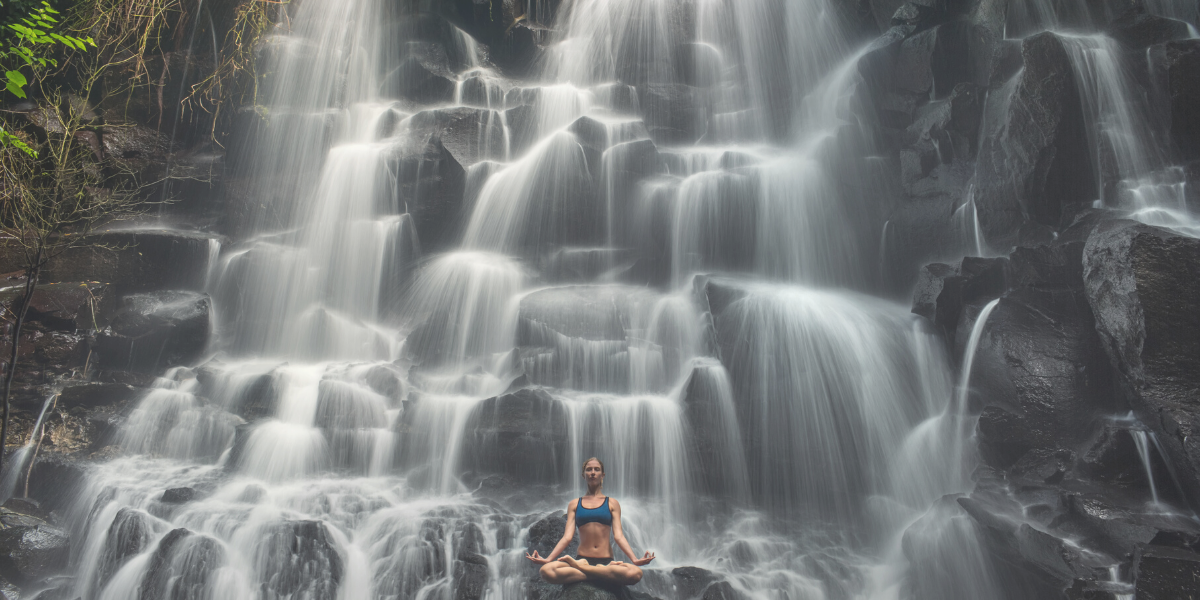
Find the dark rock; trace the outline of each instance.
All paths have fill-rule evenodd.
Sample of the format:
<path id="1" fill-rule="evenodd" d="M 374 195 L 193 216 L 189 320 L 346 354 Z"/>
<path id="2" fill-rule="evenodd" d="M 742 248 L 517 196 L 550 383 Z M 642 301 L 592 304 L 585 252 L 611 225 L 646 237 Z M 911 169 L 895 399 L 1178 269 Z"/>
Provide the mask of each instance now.
<path id="1" fill-rule="evenodd" d="M 396 98 L 408 100 L 423 104 L 449 103 L 453 98 L 456 84 L 449 78 L 449 74 L 440 74 L 432 70 L 416 56 L 410 56 L 400 62 L 398 66 L 388 73 L 382 85 L 384 93 Z"/>
<path id="2" fill-rule="evenodd" d="M 1165 89 L 1169 104 L 1170 128 L 1171 138 L 1182 160 L 1194 160 L 1200 157 L 1200 93 L 1200 40 L 1186 40 L 1165 44 L 1164 55 Z"/>
<path id="3" fill-rule="evenodd" d="M 420 131 L 423 138 L 436 138 L 457 162 L 465 167 L 486 159 L 503 160 L 507 158 L 507 140 L 500 112 L 486 109 L 462 107 L 432 109 L 416 113 L 409 120 L 412 130 Z"/>
<path id="4" fill-rule="evenodd" d="M 1074 453 L 1067 449 L 1050 450 L 1042 448 L 1035 448 L 1025 453 L 1009 470 L 1010 474 L 1017 478 L 1021 478 L 1042 483 L 1054 484 L 1062 481 L 1067 472 L 1071 470 L 1075 461 Z"/>
<path id="5" fill-rule="evenodd" d="M 43 323 L 50 330 L 73 332 L 77 330 L 99 330 L 104 328 L 112 317 L 115 301 L 108 285 L 94 282 L 78 283 L 56 283 L 40 285 L 36 287 L 26 315 L 26 321 Z M 15 310 L 15 304 L 23 292 L 23 286 L 0 292 L 0 310 Z"/>
<path id="6" fill-rule="evenodd" d="M 74 492 L 83 481 L 86 475 L 86 469 L 78 460 L 56 453 L 39 453 L 31 470 L 29 496 L 39 501 L 45 510 L 53 511 L 66 509 L 75 498 Z"/>
<path id="7" fill-rule="evenodd" d="M 566 529 L 566 513 L 554 513 L 541 518 L 530 527 L 528 536 L 529 552 L 537 552 L 544 557 L 550 553 L 562 538 Z M 578 540 L 573 538 L 569 545 L 564 551 L 565 555 L 576 556 L 578 549 Z"/>
<path id="8" fill-rule="evenodd" d="M 70 538 L 66 532 L 32 516 L 6 512 L 0 513 L 0 522 L 5 526 L 0 531 L 0 577 L 24 587 L 58 573 L 67 567 L 70 554 Z"/>
<path id="9" fill-rule="evenodd" d="M 60 392 L 57 402 L 57 406 L 63 409 L 81 408 L 86 409 L 101 407 L 126 407 L 143 394 L 146 390 L 125 384 L 117 383 L 89 383 L 91 384 L 75 385 L 65 388 Z"/>
<path id="10" fill-rule="evenodd" d="M 520 318 L 522 322 L 522 331 L 519 335 L 519 345 L 537 345 L 541 343 L 542 331 L 547 329 L 563 336 L 592 340 L 626 340 L 622 319 L 624 315 L 623 304 L 637 293 L 638 289 L 621 286 L 567 286 L 548 289 L 524 296 L 520 304 Z"/>
<path id="11" fill-rule="evenodd" d="M 195 534 L 183 527 L 169 532 L 161 539 L 149 559 L 141 584 L 139 598 L 143 600 L 175 600 L 181 598 L 203 597 L 212 592 L 210 579 L 215 571 L 225 564 L 227 558 L 221 543 L 207 536 Z"/>
<path id="12" fill-rule="evenodd" d="M 717 578 L 711 571 L 696 567 L 677 567 L 671 571 L 674 580 L 676 592 L 681 600 L 688 600 L 700 597 Z"/>
<path id="13" fill-rule="evenodd" d="M 739 600 L 740 596 L 733 588 L 731 584 L 725 581 L 721 581 L 709 585 L 704 591 L 701 600 Z"/>
<path id="14" fill-rule="evenodd" d="M 711 110 L 706 93 L 697 88 L 681 84 L 646 84 L 638 87 L 638 98 L 644 122 L 652 139 L 659 144 L 674 145 L 695 143 L 703 137 L 708 128 L 708 121 Z"/>
<path id="15" fill-rule="evenodd" d="M 562 593 L 558 600 L 633 600 L 633 595 L 638 593 L 623 587 L 610 588 L 585 581 L 562 586 Z"/>
<path id="16" fill-rule="evenodd" d="M 686 43 L 675 49 L 675 71 L 679 78 L 679 82 L 696 87 L 707 87 L 717 84 L 720 80 L 723 64 L 721 56 L 712 45 L 700 43 Z"/>
<path id="17" fill-rule="evenodd" d="M 335 600 L 344 574 L 343 560 L 323 523 L 315 521 L 285 521 L 267 527 L 258 543 L 254 553 L 256 572 L 262 574 L 265 579 L 260 582 L 264 594 L 270 597 L 303 597 L 315 600 Z"/>
<path id="18" fill-rule="evenodd" d="M 996 128 L 986 134 L 980 148 L 976 175 L 977 189 L 975 199 L 984 236 L 993 247 L 1003 247 L 1015 239 L 1022 225 L 1027 219 L 1053 227 L 1060 227 L 1099 194 L 1087 144 L 1079 96 L 1070 59 L 1062 39 L 1054 33 L 1045 32 L 1026 38 L 1022 45 L 1023 70 L 1007 104 L 995 93 L 1004 112 L 996 116 L 999 120 Z"/>
<path id="19" fill-rule="evenodd" d="M 1164 600 L 1197 597 L 1200 593 L 1200 554 L 1191 551 L 1175 548 L 1148 546 L 1135 555 L 1133 566 L 1136 598 L 1140 600 Z"/>
<path id="20" fill-rule="evenodd" d="M 193 500 L 196 494 L 196 490 L 186 487 L 181 488 L 174 488 L 166 490 L 161 497 L 161 502 L 169 504 L 181 504 L 189 502 Z"/>
<path id="21" fill-rule="evenodd" d="M 37 500 L 30 498 L 12 497 L 5 501 L 0 507 L 17 514 L 31 517 L 52 523 L 53 519 L 50 512 L 45 510 Z"/>
<path id="22" fill-rule="evenodd" d="M 1086 310 L 1061 310 L 1042 295 L 1026 288 L 1011 292 L 1002 299 L 990 316 L 976 354 L 970 387 L 988 409 L 981 414 L 979 425 L 980 446 L 985 458 L 994 465 L 1006 468 L 1029 450 L 1069 448 L 1090 438 L 1103 419 L 1120 410 L 1120 403 L 1111 393 L 1111 373 Z M 964 347 L 970 328 L 963 324 L 958 328 L 959 348 Z"/>
<path id="23" fill-rule="evenodd" d="M 152 517 L 145 512 L 127 507 L 123 507 L 117 513 L 108 529 L 105 539 L 101 562 L 97 568 L 93 589 L 102 589 L 116 572 L 131 558 L 144 552 L 153 539 L 155 530 Z"/>
<path id="24" fill-rule="evenodd" d="M 1200 411 L 1194 400 L 1200 392 L 1200 315 L 1186 299 L 1200 298 L 1200 241 L 1165 230 L 1128 221 L 1116 221 L 1099 224 L 1087 241 L 1083 256 L 1085 288 L 1102 344 L 1116 372 L 1121 391 L 1143 423 L 1149 426 L 1158 436 L 1189 498 L 1200 498 Z"/>
<path id="25" fill-rule="evenodd" d="M 486 592 L 489 571 L 487 565 L 461 561 L 456 561 L 454 569 L 454 600 L 480 600 Z"/>
<path id="26" fill-rule="evenodd" d="M 522 104 L 505 109 L 505 122 L 509 128 L 510 134 L 510 152 L 513 157 L 519 157 L 526 153 L 540 138 L 541 132 L 537 122 L 539 112 L 536 106 L 532 104 Z"/>
<path id="27" fill-rule="evenodd" d="M 20 600 L 21 595 L 21 591 L 18 587 L 7 581 L 0 578 L 0 599 L 5 600 Z"/>
<path id="28" fill-rule="evenodd" d="M 1003 561 L 1017 568 L 1032 580 L 1036 579 L 1041 587 L 1061 590 L 1067 588 L 1076 578 L 1091 579 L 1092 569 L 1100 566 L 1091 564 L 1077 546 L 1032 527 L 1024 522 L 995 514 L 987 505 L 973 498 L 958 498 L 958 503 L 979 526 L 985 542 L 991 551 Z"/>
<path id="29" fill-rule="evenodd" d="M 211 301 L 206 294 L 181 291 L 161 291 L 127 296 L 122 299 L 111 329 L 98 336 L 99 364 L 109 368 L 155 373 L 169 367 L 189 364 L 199 359 L 208 344 L 211 328 Z"/>
<path id="30" fill-rule="evenodd" d="M 43 270 L 40 281 L 47 283 L 58 282 L 97 282 L 109 284 L 115 294 L 164 289 L 200 290 L 205 285 L 212 251 L 220 242 L 221 238 L 199 232 L 142 229 L 125 231 L 107 231 L 92 235 L 87 244 L 69 249 L 51 259 Z M 14 246 L 0 241 L 0 274 L 22 269 L 23 256 Z"/>
<path id="31" fill-rule="evenodd" d="M 466 174 L 462 166 L 438 139 L 429 139 L 422 142 L 401 145 L 389 160 L 389 169 L 395 174 L 397 183 L 396 194 L 387 210 L 395 214 L 407 212 L 411 216 L 422 250 L 435 251 L 453 242 L 454 229 L 462 215 L 462 205 Z"/>
<path id="32" fill-rule="evenodd" d="M 1118 600 L 1131 596 L 1132 589 L 1128 584 L 1116 582 L 1093 581 L 1076 578 L 1071 587 L 1064 591 L 1066 600 Z"/>
<path id="33" fill-rule="evenodd" d="M 1190 35 L 1188 24 L 1182 21 L 1146 13 L 1143 9 L 1131 9 L 1112 21 L 1109 26 L 1108 35 L 1131 49 L 1142 50 L 1155 44 L 1188 39 Z"/>
<path id="34" fill-rule="evenodd" d="M 466 431 L 471 432 L 463 461 L 477 472 L 502 474 L 521 482 L 561 481 L 572 469 L 568 462 L 570 455 L 567 414 L 562 404 L 540 389 L 523 389 L 511 394 L 487 399 L 480 403 L 470 416 Z"/>
<path id="35" fill-rule="evenodd" d="M 1007 288 L 1007 274 L 1008 260 L 1004 258 L 987 258 L 965 257 L 956 265 L 932 263 L 922 268 L 914 294 L 912 312 L 928 318 L 941 328 L 951 339 L 955 337 L 964 306 L 982 304 L 1001 295 Z"/>

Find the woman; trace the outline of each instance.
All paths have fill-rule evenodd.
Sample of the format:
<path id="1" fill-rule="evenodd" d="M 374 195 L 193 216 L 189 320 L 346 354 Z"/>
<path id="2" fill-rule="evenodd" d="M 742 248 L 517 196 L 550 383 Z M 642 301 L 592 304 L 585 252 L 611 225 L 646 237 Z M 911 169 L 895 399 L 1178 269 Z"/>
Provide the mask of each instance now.
<path id="1" fill-rule="evenodd" d="M 546 581 L 553 584 L 567 584 L 587 580 L 618 585 L 632 585 L 640 581 L 642 574 L 640 567 L 649 563 L 656 557 L 649 551 L 641 558 L 636 558 L 623 533 L 621 521 L 621 508 L 619 502 L 602 494 L 605 467 L 597 458 L 590 458 L 583 464 L 583 474 L 588 486 L 588 494 L 569 503 L 565 533 L 553 550 L 544 558 L 535 551 L 525 557 L 541 566 L 540 575 Z M 561 560 L 555 560 L 572 541 L 577 523 L 580 536 L 578 557 L 563 556 Z M 609 539 L 611 535 L 620 549 L 632 560 L 628 563 L 614 560 Z"/>

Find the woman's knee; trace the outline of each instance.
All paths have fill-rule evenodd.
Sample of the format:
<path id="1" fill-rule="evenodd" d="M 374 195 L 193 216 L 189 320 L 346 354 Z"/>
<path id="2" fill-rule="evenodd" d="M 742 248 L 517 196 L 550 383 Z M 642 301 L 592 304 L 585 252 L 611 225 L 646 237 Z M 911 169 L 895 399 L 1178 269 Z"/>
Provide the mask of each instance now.
<path id="1" fill-rule="evenodd" d="M 627 565 L 625 575 L 629 582 L 629 585 L 633 585 L 637 583 L 642 579 L 643 571 L 635 565 Z"/>
<path id="2" fill-rule="evenodd" d="M 553 583 L 556 578 L 556 562 L 551 562 L 543 565 L 539 570 L 540 575 L 543 580 Z"/>

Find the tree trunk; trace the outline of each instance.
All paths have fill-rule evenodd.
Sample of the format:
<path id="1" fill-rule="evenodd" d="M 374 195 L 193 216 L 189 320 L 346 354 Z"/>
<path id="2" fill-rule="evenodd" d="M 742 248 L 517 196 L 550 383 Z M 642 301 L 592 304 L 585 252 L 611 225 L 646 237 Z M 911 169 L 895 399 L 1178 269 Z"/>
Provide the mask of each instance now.
<path id="1" fill-rule="evenodd" d="M 9 364 L 4 383 L 2 416 L 0 422 L 0 472 L 5 465 L 7 436 L 10 417 L 10 408 L 11 386 L 16 372 L 19 349 L 19 339 L 30 302 L 35 291 L 42 264 L 43 248 L 39 245 L 35 260 L 26 269 L 26 279 L 24 293 L 20 300 L 11 336 L 11 350 Z"/>

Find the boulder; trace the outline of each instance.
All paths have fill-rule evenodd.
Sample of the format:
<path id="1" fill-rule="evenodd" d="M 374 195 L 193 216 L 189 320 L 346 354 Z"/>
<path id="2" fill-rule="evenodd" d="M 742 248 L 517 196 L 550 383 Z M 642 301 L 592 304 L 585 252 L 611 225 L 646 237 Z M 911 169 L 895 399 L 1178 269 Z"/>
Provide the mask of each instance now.
<path id="1" fill-rule="evenodd" d="M 122 298 L 111 328 L 98 336 L 97 347 L 100 365 L 109 368 L 154 373 L 173 366 L 187 365 L 199 359 L 207 346 L 212 328 L 211 301 L 207 294 L 184 291 L 161 291 L 130 295 Z"/>
<path id="2" fill-rule="evenodd" d="M 449 73 L 440 73 L 431 68 L 418 57 L 409 55 L 384 77 L 382 88 L 384 94 L 395 98 L 407 100 L 421 104 L 431 104 L 448 103 L 453 99 L 456 86 Z"/>
<path id="3" fill-rule="evenodd" d="M 1146 13 L 1144 6 L 1135 4 L 1134 7 L 1112 20 L 1109 25 L 1108 35 L 1130 49 L 1139 51 L 1156 44 L 1191 38 L 1188 23 L 1173 19 Z"/>
<path id="4" fill-rule="evenodd" d="M 644 84 L 637 87 L 638 97 L 643 119 L 651 137 L 657 144 L 674 145 L 692 144 L 701 139 L 708 129 L 708 122 L 711 111 L 710 101 L 703 90 L 683 84 Z"/>
<path id="5" fill-rule="evenodd" d="M 5 509 L 0 509 L 0 559 L 0 576 L 17 585 L 24 587 L 58 573 L 67 567 L 70 555 L 70 539 L 68 533 L 38 518 Z"/>
<path id="6" fill-rule="evenodd" d="M 460 165 L 465 167 L 484 160 L 505 160 L 507 156 L 507 137 L 501 112 L 492 110 L 464 107 L 454 107 L 424 110 L 415 114 L 409 119 L 409 127 L 423 136 L 440 140 L 441 144 Z"/>
<path id="7" fill-rule="evenodd" d="M 113 293 L 119 295 L 144 291 L 168 289 L 202 290 L 206 283 L 210 260 L 223 239 L 207 233 L 160 229 L 138 229 L 134 230 L 97 232 L 87 239 L 87 243 L 66 250 L 50 260 L 42 272 L 40 281 L 48 283 L 59 282 L 97 282 L 109 284 Z M 0 242 L 0 274 L 22 269 L 23 256 L 11 243 Z"/>
<path id="8" fill-rule="evenodd" d="M 984 409 L 978 424 L 981 450 L 991 464 L 1005 468 L 1032 449 L 1070 448 L 1091 438 L 1103 420 L 1121 409 L 1123 403 L 1111 393 L 1111 375 L 1108 363 L 1101 350 L 1086 307 L 1056 305 L 1050 296 L 1025 287 L 1006 294 L 991 314 L 976 354 L 970 387 Z M 971 328 L 964 323 L 958 327 L 959 348 L 964 347 Z"/>
<path id="9" fill-rule="evenodd" d="M 480 600 L 486 592 L 489 572 L 486 562 L 481 564 L 459 560 L 455 562 L 453 574 L 454 579 L 453 594 L 454 600 Z"/>
<path id="10" fill-rule="evenodd" d="M 1164 48 L 1164 56 L 1165 90 L 1168 98 L 1171 139 L 1176 147 L 1182 160 L 1193 160 L 1200 159 L 1200 40 L 1186 40 L 1167 43 Z"/>
<path id="11" fill-rule="evenodd" d="M 1024 38 L 1021 54 L 1024 67 L 1006 104 L 1002 99 L 1004 88 L 994 93 L 996 126 L 984 136 L 979 153 L 976 175 L 976 203 L 981 227 L 990 246 L 1002 248 L 1013 242 L 1027 219 L 1051 227 L 1062 227 L 1078 211 L 1092 202 L 1099 194 L 1087 144 L 1081 106 L 1072 64 L 1062 38 L 1053 33 L 1046 32 Z"/>
<path id="12" fill-rule="evenodd" d="M 392 201 L 390 209 L 396 213 L 406 212 L 410 215 L 422 249 L 432 252 L 454 242 L 452 238 L 454 229 L 462 215 L 462 204 L 466 178 L 466 173 L 462 166 L 437 138 L 414 139 L 411 143 L 400 145 L 389 159 L 388 169 L 395 174 L 397 183 L 396 196 Z"/>
<path id="13" fill-rule="evenodd" d="M 710 585 L 717 581 L 717 576 L 710 571 L 696 567 L 685 566 L 676 568 L 671 571 L 677 595 L 681 600 L 689 600 L 701 597 Z"/>
<path id="14" fill-rule="evenodd" d="M 87 383 L 63 388 L 59 395 L 57 402 L 57 407 L 64 410 L 70 410 L 75 408 L 90 409 L 105 407 L 128 407 L 130 403 L 144 393 L 144 389 L 121 383 Z"/>
<path id="15" fill-rule="evenodd" d="M 965 257 L 956 264 L 931 263 L 921 269 L 914 293 L 912 312 L 929 319 L 943 330 L 950 339 L 954 340 L 964 305 L 979 305 L 999 296 L 1007 289 L 1008 258 L 987 258 Z"/>
<path id="16" fill-rule="evenodd" d="M 169 532 L 161 538 L 149 559 L 142 579 L 138 597 L 142 600 L 171 600 L 190 597 L 204 597 L 213 593 L 212 575 L 228 560 L 222 544 L 210 537 L 194 533 L 182 527 Z"/>
<path id="17" fill-rule="evenodd" d="M 1189 498 L 1200 498 L 1200 408 L 1195 401 L 1200 393 L 1200 314 L 1190 300 L 1200 297 L 1200 240 L 1131 221 L 1114 221 L 1099 224 L 1088 239 L 1083 254 L 1085 288 L 1101 343 L 1115 371 L 1120 391 L 1142 421 L 1156 433 Z"/>
<path id="18" fill-rule="evenodd" d="M 464 464 L 477 472 L 501 474 L 524 483 L 561 481 L 571 472 L 567 408 L 541 389 L 523 389 L 513 393 L 487 399 L 477 405 L 469 418 L 465 431 L 469 432 L 464 453 Z"/>
<path id="19" fill-rule="evenodd" d="M 739 600 L 741 596 L 737 594 L 730 583 L 726 581 L 721 581 L 709 585 L 704 591 L 700 600 Z"/>
<path id="20" fill-rule="evenodd" d="M 56 453 L 38 453 L 31 472 L 29 496 L 40 502 L 44 509 L 61 511 L 71 506 L 76 496 L 75 492 L 85 479 L 87 471 L 84 465 L 79 460 Z"/>
<path id="21" fill-rule="evenodd" d="M 106 535 L 99 565 L 95 574 L 94 589 L 102 589 L 116 572 L 130 559 L 144 552 L 152 541 L 156 533 L 155 519 L 143 511 L 127 507 L 119 509 L 110 526 Z"/>
<path id="22" fill-rule="evenodd" d="M 1075 579 L 1092 579 L 1093 569 L 1100 568 L 1095 559 L 1104 560 L 1102 556 L 1091 558 L 1089 554 L 1084 554 L 1079 547 L 1031 526 L 1027 523 L 994 513 L 994 507 L 974 498 L 960 498 L 956 501 L 977 524 L 987 550 L 1008 565 L 1015 568 L 1026 580 L 1024 584 L 1046 590 L 1060 591 L 1068 588 Z"/>
<path id="23" fill-rule="evenodd" d="M 160 500 L 166 504 L 182 504 L 192 501 L 196 495 L 196 490 L 187 487 L 181 488 L 174 488 L 166 490 L 163 494 Z"/>
<path id="24" fill-rule="evenodd" d="M 565 533 L 567 520 L 565 513 L 553 513 L 538 520 L 530 527 L 528 535 L 529 552 L 537 552 L 543 557 L 548 555 L 558 543 Z M 573 539 L 564 551 L 565 555 L 576 556 L 578 549 L 578 539 Z"/>
<path id="25" fill-rule="evenodd" d="M 1140 600 L 1162 600 L 1200 597 L 1200 554 L 1186 549 L 1152 546 L 1148 546 L 1135 555 L 1133 566 L 1136 598 Z"/>
<path id="26" fill-rule="evenodd" d="M 49 330 L 72 332 L 79 330 L 99 330 L 104 328 L 112 317 L 116 298 L 107 284 L 92 282 L 47 283 L 36 287 L 26 315 L 26 322 L 35 322 L 43 324 Z M 14 310 L 23 292 L 23 286 L 0 291 L 0 311 Z"/>
<path id="27" fill-rule="evenodd" d="M 316 521 L 284 521 L 267 526 L 257 542 L 253 557 L 255 571 L 265 578 L 260 582 L 262 593 L 268 597 L 302 597 L 314 600 L 336 600 L 344 572 L 343 560 L 331 536 L 323 523 Z"/>

